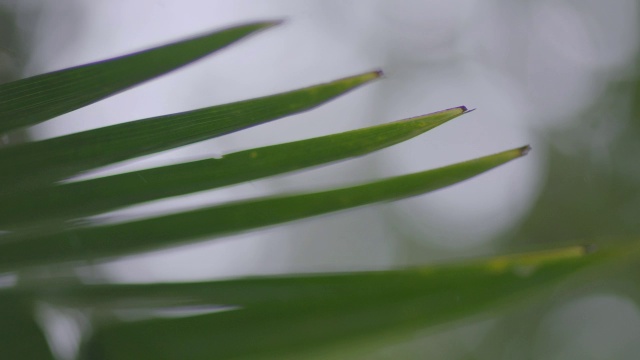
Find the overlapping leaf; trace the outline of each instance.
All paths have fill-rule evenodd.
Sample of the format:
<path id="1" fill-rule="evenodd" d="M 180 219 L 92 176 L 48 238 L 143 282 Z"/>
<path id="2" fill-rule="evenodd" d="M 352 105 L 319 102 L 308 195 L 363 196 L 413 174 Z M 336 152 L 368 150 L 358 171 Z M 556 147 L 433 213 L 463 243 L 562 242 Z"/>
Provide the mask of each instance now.
<path id="1" fill-rule="evenodd" d="M 414 137 L 464 113 L 466 107 L 459 107 L 435 113 L 363 129 L 289 143 L 242 151 L 226 155 L 220 159 L 208 159 L 66 184 L 49 188 L 42 188 L 23 194 L 8 196 L 4 199 L 5 206 L 0 208 L 0 226 L 15 227 L 91 215 L 125 206 L 166 197 L 180 195 L 256 179 L 368 153 Z"/>
<path id="2" fill-rule="evenodd" d="M 437 169 L 380 180 L 366 184 L 319 192 L 259 199 L 232 203 L 154 218 L 124 223 L 78 228 L 55 233 L 36 234 L 31 236 L 9 235 L 0 238 L 0 271 L 27 265 L 115 256 L 180 244 L 209 236 L 217 236 L 285 222 L 387 200 L 395 200 L 421 194 L 454 184 L 484 172 L 526 154 L 529 148 L 524 147 Z"/>
<path id="3" fill-rule="evenodd" d="M 0 175 L 0 194 L 5 196 L 34 189 L 96 167 L 189 144 L 233 132 L 313 108 L 367 82 L 379 77 L 380 73 L 375 71 L 295 91 L 186 112 L 130 122 L 31 143 L 0 149 L 0 167 L 4 170 Z"/>
<path id="4" fill-rule="evenodd" d="M 85 350 L 86 358 L 109 360 L 176 358 L 188 360 L 249 358 L 254 359 L 296 359 L 314 354 L 327 359 L 327 351 L 379 346 L 380 342 L 412 331 L 477 314 L 500 305 L 507 305 L 513 300 L 557 282 L 581 269 L 600 264 L 604 261 L 623 257 L 627 248 L 587 255 L 581 246 L 563 249 L 454 264 L 393 271 L 245 279 L 217 282 L 188 284 L 117 285 L 91 286 L 74 290 L 72 298 L 92 306 L 140 304 L 152 299 L 179 307 L 199 304 L 240 306 L 227 312 L 168 319 L 164 318 L 111 324 L 97 331 Z"/>
<path id="5" fill-rule="evenodd" d="M 131 359 L 290 358 L 350 343 L 369 343 L 393 333 L 401 333 L 479 313 L 516 295 L 554 282 L 584 267 L 598 263 L 609 255 L 584 257 L 584 248 L 577 247 L 544 253 L 442 266 L 378 272 L 247 279 L 189 284 L 62 286 L 55 284 L 34 288 L 23 285 L 0 291 L 0 316 L 11 328 L 1 336 L 0 343 L 12 346 L 10 355 L 49 358 L 51 354 L 31 316 L 34 298 L 70 306 L 116 309 L 123 305 L 149 309 L 152 303 L 164 307 L 199 306 L 237 306 L 239 310 L 181 318 L 112 323 L 102 328 L 99 323 L 83 354 L 92 359 Z M 0 193 L 0 226 L 4 229 L 72 219 L 146 201 L 224 186 L 367 153 L 411 138 L 467 111 L 464 107 L 361 130 L 234 153 L 219 159 L 209 159 L 63 185 L 53 183 L 90 169 L 208 139 L 313 108 L 379 76 L 380 72 L 372 72 L 317 86 L 267 97 L 126 123 L 52 139 L 8 147 L 0 150 Z M 106 259 L 272 225 L 369 204 L 415 196 L 463 181 L 525 154 L 528 146 L 445 167 L 338 189 L 249 200 L 123 223 L 66 228 L 42 227 L 36 232 L 18 231 L 0 236 L 0 272 L 18 270 L 24 267 L 91 259 Z M 0 132 L 32 125 L 94 102 L 189 63 L 254 32 L 275 24 L 266 22 L 241 26 L 126 56 L 43 75 L 0 86 Z M 31 349 L 14 342 L 16 329 L 36 342 Z"/>
<path id="6" fill-rule="evenodd" d="M 95 102 L 199 59 L 257 31 L 276 25 L 279 22 L 261 22 L 231 28 L 206 34 L 199 37 L 162 46 L 117 58 L 44 74 L 5 84 L 0 86 L 0 132 L 36 124 Z"/>

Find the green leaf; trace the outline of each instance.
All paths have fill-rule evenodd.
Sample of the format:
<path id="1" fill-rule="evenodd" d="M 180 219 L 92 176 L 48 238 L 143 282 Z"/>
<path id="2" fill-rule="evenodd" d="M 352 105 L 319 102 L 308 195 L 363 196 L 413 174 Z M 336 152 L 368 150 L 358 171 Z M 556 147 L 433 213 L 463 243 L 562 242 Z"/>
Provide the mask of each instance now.
<path id="1" fill-rule="evenodd" d="M 44 335 L 38 324 L 34 319 L 33 305 L 31 299 L 6 292 L 0 292 L 0 357 L 4 359 L 22 359 L 45 360 L 55 360 Z"/>
<path id="2" fill-rule="evenodd" d="M 382 342 L 428 327 L 464 318 L 529 297 L 534 290 L 541 290 L 578 271 L 625 255 L 623 251 L 603 252 L 588 255 L 582 246 L 562 249 L 459 263 L 402 270 L 356 273 L 255 278 L 196 284 L 113 285 L 79 288 L 72 298 L 83 298 L 81 292 L 100 303 L 106 299 L 124 302 L 164 299 L 183 299 L 188 306 L 196 298 L 201 304 L 235 304 L 241 308 L 224 312 L 170 319 L 163 318 L 110 324 L 98 329 L 88 343 L 85 354 L 88 359 L 112 360 L 145 359 L 177 359 L 194 360 L 215 358 L 220 359 L 297 359 L 312 354 L 321 359 L 328 358 L 327 351 L 376 347 Z"/>
<path id="3" fill-rule="evenodd" d="M 31 190 L 71 176 L 83 171 L 144 155 L 170 149 L 219 136 L 311 109 L 363 84 L 379 77 L 382 73 L 375 71 L 289 92 L 186 112 L 130 122 L 31 143 L 0 149 L 0 166 L 3 170 L 0 174 L 0 195 L 14 194 L 20 191 Z"/>
<path id="4" fill-rule="evenodd" d="M 306 301 L 328 296 L 345 296 L 350 292 L 358 293 L 367 290 L 374 290 L 373 283 L 388 287 L 401 284 L 397 280 L 411 278 L 420 282 L 419 288 L 423 288 L 443 274 L 447 274 L 457 269 L 464 269 L 469 274 L 476 274 L 479 268 L 483 273 L 490 269 L 495 271 L 484 276 L 503 275 L 510 270 L 519 271 L 521 275 L 532 275 L 540 264 L 558 260 L 574 262 L 574 258 L 580 260 L 576 263 L 576 270 L 582 266 L 615 259 L 621 264 L 624 257 L 634 258 L 640 250 L 640 243 L 633 242 L 614 245 L 597 251 L 592 247 L 572 246 L 550 250 L 453 262 L 442 264 L 395 270 L 341 273 L 300 274 L 250 277 L 237 279 L 196 282 L 127 284 L 63 284 L 49 281 L 42 283 L 38 282 L 0 290 L 0 296 L 3 292 L 18 294 L 25 297 L 39 298 L 61 306 L 86 307 L 106 309 L 126 309 L 199 305 L 241 306 L 245 308 L 260 306 L 274 302 L 295 301 Z"/>
<path id="5" fill-rule="evenodd" d="M 247 150 L 226 155 L 220 159 L 208 159 L 133 172 L 39 189 L 20 196 L 6 197 L 3 202 L 6 206 L 0 208 L 0 226 L 11 228 L 34 225 L 40 222 L 66 220 L 91 215 L 138 203 L 166 197 L 186 194 L 256 179 L 364 154 L 401 142 L 421 134 L 466 112 L 466 107 L 458 107 L 426 115 L 363 129 L 288 143 Z"/>
<path id="6" fill-rule="evenodd" d="M 209 236 L 217 236 L 281 223 L 382 201 L 395 200 L 421 194 L 454 184 L 484 172 L 526 154 L 530 147 L 523 147 L 469 161 L 432 170 L 396 177 L 355 186 L 319 192 L 277 197 L 273 197 L 237 202 L 149 219 L 109 225 L 82 227 L 61 232 L 29 235 L 6 235 L 0 238 L 0 270 L 35 264 L 116 256 L 190 242 Z"/>
<path id="7" fill-rule="evenodd" d="M 197 60 L 259 30 L 265 29 L 278 24 L 278 22 L 261 22 L 234 27 L 186 40 L 107 60 L 40 75 L 9 83 L 0 86 L 0 133 L 21 127 L 33 125 L 93 103 Z"/>

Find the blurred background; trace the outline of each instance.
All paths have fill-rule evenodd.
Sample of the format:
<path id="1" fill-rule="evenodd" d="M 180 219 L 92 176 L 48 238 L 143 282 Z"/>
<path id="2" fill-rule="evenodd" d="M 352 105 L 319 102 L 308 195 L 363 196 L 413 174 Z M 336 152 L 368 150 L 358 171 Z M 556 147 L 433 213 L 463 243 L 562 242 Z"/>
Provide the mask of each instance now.
<path id="1" fill-rule="evenodd" d="M 477 110 L 420 137 L 369 156 L 318 169 L 140 206 L 109 215 L 135 217 L 266 194 L 327 188 L 436 167 L 530 144 L 534 150 L 525 158 L 454 187 L 409 200 L 379 205 L 229 237 L 213 242 L 131 257 L 80 270 L 77 276 L 127 282 L 213 279 L 244 275 L 382 269 L 435 262 L 472 256 L 637 237 L 640 233 L 640 160 L 639 3 L 635 0 L 478 1 L 382 0 L 319 1 L 159 0 L 0 0 L 0 83 L 139 50 L 219 28 L 259 20 L 286 19 L 286 23 L 160 79 L 22 132 L 0 139 L 4 143 L 41 139 L 116 123 L 282 92 L 379 68 L 385 70 L 385 79 L 342 97 L 311 112 L 98 172 L 94 176 L 227 153 L 232 151 L 334 133 L 463 105 Z M 587 285 L 560 288 L 524 306 L 420 334 L 369 357 L 377 359 L 416 358 L 457 359 L 637 359 L 640 352 L 640 291 L 636 268 L 607 281 L 595 280 Z"/>

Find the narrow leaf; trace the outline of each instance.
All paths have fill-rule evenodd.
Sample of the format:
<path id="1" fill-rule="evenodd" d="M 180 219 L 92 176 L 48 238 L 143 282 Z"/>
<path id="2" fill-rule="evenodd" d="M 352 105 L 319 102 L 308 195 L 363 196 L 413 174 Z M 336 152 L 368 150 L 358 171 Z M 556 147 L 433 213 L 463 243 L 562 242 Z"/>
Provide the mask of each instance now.
<path id="1" fill-rule="evenodd" d="M 376 71 L 342 79 L 327 83 L 289 92 L 186 112 L 135 121 L 26 144 L 0 149 L 0 166 L 3 170 L 0 174 L 0 196 L 44 186 L 87 170 L 125 160 L 197 142 L 226 134 L 311 109 L 363 84 L 379 77 L 381 73 Z"/>
<path id="2" fill-rule="evenodd" d="M 210 290 L 202 287 L 189 294 L 213 304 L 230 303 L 241 304 L 240 308 L 225 312 L 171 319 L 158 318 L 142 321 L 114 323 L 97 330 L 85 350 L 86 358 L 113 359 L 139 359 L 178 358 L 188 360 L 215 359 L 297 359 L 310 355 L 326 359 L 330 351 L 374 348 L 385 342 L 421 329 L 471 316 L 530 297 L 534 291 L 542 290 L 576 272 L 614 258 L 611 253 L 587 255 L 583 246 L 455 264 L 394 271 L 276 278 L 260 278 L 212 283 Z M 132 295 L 151 296 L 168 289 L 158 285 L 147 285 L 148 294 L 136 293 L 136 285 L 127 286 L 121 294 L 128 298 Z M 187 298 L 176 291 L 166 291 L 180 297 Z M 114 295 L 99 291 L 107 298 Z M 189 291 L 187 285 L 179 290 Z"/>
<path id="3" fill-rule="evenodd" d="M 9 227 L 35 225 L 39 222 L 50 222 L 92 215 L 130 205 L 166 197 L 186 194 L 247 181 L 361 155 L 401 142 L 425 132 L 466 112 L 466 107 L 458 107 L 426 115 L 363 129 L 299 141 L 242 151 L 226 155 L 220 159 L 208 159 L 144 170 L 40 189 L 25 194 L 5 198 L 3 202 L 6 206 L 0 208 L 0 225 Z"/>
<path id="4" fill-rule="evenodd" d="M 395 200 L 421 194 L 451 185 L 482 173 L 525 154 L 529 148 L 524 147 L 437 169 L 387 179 L 361 185 L 319 192 L 268 198 L 238 202 L 154 218 L 125 223 L 85 227 L 49 234 L 36 234 L 30 237 L 6 235 L 0 238 L 0 270 L 35 264 L 116 256 L 190 242 L 199 239 L 247 230 L 383 201 Z"/>
<path id="5" fill-rule="evenodd" d="M 21 127 L 33 125 L 85 106 L 125 90 L 131 87 L 190 63 L 203 57 L 257 31 L 274 26 L 278 22 L 264 22 L 244 25 L 210 33 L 194 38 L 107 60 L 40 75 L 9 83 L 0 86 L 0 133 Z"/>
<path id="6" fill-rule="evenodd" d="M 491 269 L 496 271 L 484 274 L 488 277 L 518 270 L 522 276 L 533 274 L 541 263 L 558 260 L 574 262 L 576 269 L 602 262 L 614 260 L 619 265 L 625 261 L 637 258 L 640 251 L 640 242 L 619 244 L 595 251 L 588 247 L 575 246 L 528 253 L 490 257 L 403 269 L 341 273 L 297 274 L 249 277 L 236 279 L 194 282 L 126 284 L 67 284 L 48 281 L 41 283 L 35 282 L 1 290 L 0 293 L 14 293 L 24 297 L 38 298 L 62 306 L 85 307 L 108 309 L 125 309 L 201 305 L 239 306 L 246 308 L 284 301 L 307 301 L 328 296 L 347 296 L 350 292 L 359 293 L 367 289 L 385 292 L 384 288 L 402 284 L 402 279 L 413 279 L 421 284 L 416 288 L 424 288 L 436 279 L 457 269 L 464 269 L 469 275 Z"/>

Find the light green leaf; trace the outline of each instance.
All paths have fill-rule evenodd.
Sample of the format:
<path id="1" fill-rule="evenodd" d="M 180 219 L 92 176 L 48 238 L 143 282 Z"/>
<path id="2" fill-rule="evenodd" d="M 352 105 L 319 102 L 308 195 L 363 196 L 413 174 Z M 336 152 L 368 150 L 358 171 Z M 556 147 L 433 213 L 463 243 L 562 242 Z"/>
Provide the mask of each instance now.
<path id="1" fill-rule="evenodd" d="M 451 185 L 477 175 L 526 154 L 530 147 L 523 147 L 465 162 L 432 170 L 390 178 L 361 185 L 319 192 L 259 199 L 237 202 L 149 219 L 117 224 L 84 227 L 53 233 L 26 235 L 6 235 L 0 238 L 0 271 L 28 265 L 116 256 L 190 242 L 199 239 L 262 227 L 382 201 L 395 200 L 421 194 Z"/>
<path id="2" fill-rule="evenodd" d="M 324 103 L 380 76 L 380 72 L 374 71 L 294 91 L 186 112 L 130 122 L 31 143 L 0 149 L 0 166 L 3 170 L 0 174 L 0 195 L 15 194 L 19 191 L 26 191 L 43 186 L 87 170 L 140 156 L 174 148 L 219 136 L 311 109 Z"/>
<path id="3" fill-rule="evenodd" d="M 195 299 L 203 304 L 233 304 L 241 307 L 230 311 L 172 319 L 156 318 L 149 320 L 113 323 L 97 330 L 85 350 L 88 359 L 118 360 L 171 359 L 197 360 L 204 359 L 299 359 L 312 354 L 324 360 L 332 351 L 374 348 L 382 343 L 424 328 L 480 314 L 496 307 L 509 305 L 551 285 L 582 269 L 600 264 L 604 261 L 624 257 L 623 251 L 605 252 L 587 255 L 583 246 L 562 249 L 459 263 L 402 270 L 341 274 L 310 275 L 245 279 L 203 284 L 110 285 L 78 289 L 73 298 L 93 301 L 116 300 L 121 303 L 148 299 L 185 300 L 184 305 L 189 305 Z"/>
<path id="4" fill-rule="evenodd" d="M 0 133 L 21 127 L 33 125 L 98 101 L 197 60 L 259 30 L 265 29 L 278 24 L 278 22 L 259 22 L 225 29 L 194 38 L 107 60 L 40 75 L 9 83 L 0 86 Z"/>
<path id="5" fill-rule="evenodd" d="M 208 159 L 105 177 L 40 189 L 21 195 L 8 196 L 3 201 L 6 206 L 0 208 L 0 226 L 11 228 L 28 226 L 43 222 L 64 220 L 91 215 L 142 202 L 229 185 L 361 155 L 401 142 L 425 132 L 466 112 L 466 107 L 458 107 L 426 115 L 363 129 L 283 144 L 242 151 L 226 155 L 220 159 Z"/>

